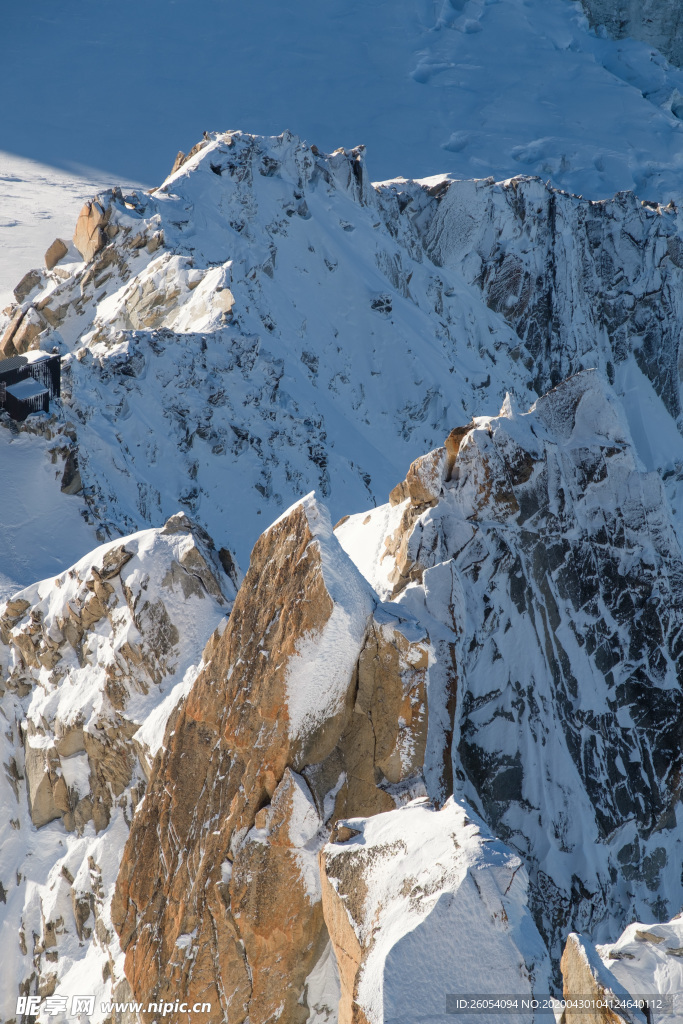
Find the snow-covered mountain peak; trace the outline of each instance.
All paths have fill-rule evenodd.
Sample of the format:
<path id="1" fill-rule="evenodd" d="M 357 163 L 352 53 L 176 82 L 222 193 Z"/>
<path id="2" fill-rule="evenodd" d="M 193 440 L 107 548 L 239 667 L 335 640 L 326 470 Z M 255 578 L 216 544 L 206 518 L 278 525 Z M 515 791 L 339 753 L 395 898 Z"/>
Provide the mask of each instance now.
<path id="1" fill-rule="evenodd" d="M 64 354 L 65 400 L 78 432 L 80 470 L 88 502 L 107 537 L 161 522 L 181 504 L 244 563 L 258 532 L 258 515 L 268 521 L 313 487 L 328 501 L 334 518 L 384 498 L 409 462 L 442 442 L 454 425 L 499 409 L 509 391 L 521 408 L 570 374 L 596 366 L 624 396 L 627 419 L 643 463 L 661 472 L 676 508 L 683 477 L 683 441 L 675 421 L 680 412 L 679 351 L 680 240 L 677 210 L 647 206 L 626 195 L 595 204 L 554 190 L 536 179 L 455 181 L 443 176 L 412 183 L 399 179 L 373 187 L 365 173 L 362 148 L 325 155 L 288 132 L 269 139 L 232 131 L 205 137 L 153 194 L 111 190 L 83 209 L 74 238 L 86 261 L 69 256 L 24 282 L 2 345 L 5 352 L 57 346 Z M 662 429 L 645 437 L 641 420 L 656 415 Z"/>

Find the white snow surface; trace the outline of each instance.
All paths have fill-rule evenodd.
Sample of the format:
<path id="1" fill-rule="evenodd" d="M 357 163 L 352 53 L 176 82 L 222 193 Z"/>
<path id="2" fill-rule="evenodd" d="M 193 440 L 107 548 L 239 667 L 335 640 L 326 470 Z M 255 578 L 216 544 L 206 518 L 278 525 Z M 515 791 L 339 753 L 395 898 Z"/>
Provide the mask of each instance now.
<path id="1" fill-rule="evenodd" d="M 438 811 L 426 799 L 416 800 L 396 810 L 371 817 L 350 819 L 344 823 L 359 833 L 342 843 L 330 843 L 324 848 L 331 884 L 343 895 L 351 878 L 357 878 L 359 893 L 366 892 L 360 921 L 357 912 L 346 912 L 366 957 L 357 982 L 357 1000 L 371 1024 L 392 1024 L 420 1020 L 443 1024 L 453 1019 L 445 1013 L 446 995 L 541 994 L 550 991 L 550 962 L 527 905 L 528 878 L 520 859 L 491 835 L 466 806 L 450 798 Z M 462 1015 L 463 1024 L 499 1024 L 499 1015 Z M 520 1014 L 520 1023 L 530 1024 L 533 1014 Z"/>
<path id="2" fill-rule="evenodd" d="M 51 444 L 47 439 L 27 432 L 14 433 L 4 423 L 0 428 L 0 581 L 0 602 L 12 593 L 42 578 L 59 573 L 92 548 L 96 542 L 95 529 L 88 526 L 84 518 L 86 507 L 81 497 L 62 493 L 60 487 L 63 466 L 61 459 L 55 466 L 50 455 Z"/>
<path id="3" fill-rule="evenodd" d="M 605 965 L 631 995 L 650 996 L 664 995 L 672 997 L 673 1007 L 667 1011 L 655 1010 L 653 1014 L 654 1024 L 674 1024 L 683 1018 L 683 917 L 679 916 L 667 922 L 631 923 L 615 943 L 599 945 L 596 950 Z"/>
<path id="4" fill-rule="evenodd" d="M 134 180 L 156 185 L 166 174 L 178 149 L 188 150 L 203 131 L 235 127 L 270 135 L 289 128 L 326 150 L 365 143 L 373 151 L 372 176 L 378 180 L 401 174 L 414 178 L 445 171 L 460 177 L 507 177 L 520 171 L 550 177 L 556 185 L 597 199 L 633 186 L 647 198 L 664 198 L 679 190 L 682 75 L 651 46 L 590 30 L 581 4 L 560 0 L 400 0 L 367 4 L 346 0 L 327 7 L 305 0 L 286 10 L 275 0 L 244 8 L 228 3 L 199 3 L 189 17 L 183 5 L 157 0 L 100 0 L 94 20 L 91 5 L 65 0 L 56 19 L 48 0 L 38 0 L 29 19 L 19 9 L 8 13 L 5 25 L 6 57 L 0 72 L 3 148 L 12 154 L 64 168 L 99 167 L 100 182 Z M 48 212 L 54 219 L 61 204 L 57 194 L 41 187 L 40 172 L 13 172 L 35 190 L 33 217 Z M 1 211 L 7 221 L 18 219 L 12 190 Z M 111 76 L 102 72 L 104 62 L 116 77 L 116 102 L 111 101 Z M 145 117 L 130 117 L 144 95 Z M 154 37 L 158 49 L 152 58 L 144 42 Z M 131 32 L 111 30 L 116 24 L 135 25 Z M 46 246 L 41 238 L 33 263 Z"/>
<path id="5" fill-rule="evenodd" d="M 81 206 L 95 193 L 104 188 L 124 183 L 125 177 L 95 171 L 76 173 L 8 152 L 0 151 L 0 310 L 13 300 L 12 290 L 30 269 L 42 265 L 44 253 L 58 236 L 69 244 Z M 134 182 L 129 180 L 128 185 L 133 186 Z"/>
<path id="6" fill-rule="evenodd" d="M 336 1024 L 338 1017 L 338 1007 L 341 994 L 338 965 L 331 942 L 328 942 L 322 955 L 306 980 L 306 1001 L 311 1010 L 306 1024 Z"/>
<path id="7" fill-rule="evenodd" d="M 319 553 L 322 574 L 326 589 L 333 603 L 331 615 L 319 633 L 305 636 L 297 643 L 296 651 L 289 664 L 286 685 L 290 735 L 294 738 L 311 733 L 330 717 L 343 709 L 354 667 L 358 659 L 370 617 L 376 605 L 376 597 L 334 535 L 328 512 L 310 494 L 302 500 L 301 504 Z"/>

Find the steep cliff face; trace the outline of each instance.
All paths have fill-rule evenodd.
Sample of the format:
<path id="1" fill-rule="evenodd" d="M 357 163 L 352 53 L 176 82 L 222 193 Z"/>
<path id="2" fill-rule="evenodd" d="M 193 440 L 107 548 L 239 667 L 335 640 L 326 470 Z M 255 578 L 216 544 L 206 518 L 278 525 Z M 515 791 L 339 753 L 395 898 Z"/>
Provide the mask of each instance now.
<path id="1" fill-rule="evenodd" d="M 124 840 L 163 735 L 167 718 L 196 675 L 202 651 L 213 630 L 219 630 L 235 596 L 237 581 L 225 576 L 209 538 L 178 513 L 160 530 L 149 530 L 95 550 L 65 573 L 20 592 L 0 608 L 0 711 L 6 723 L 2 742 L 0 889 L 3 906 L 3 981 L 0 987 L 0 1018 L 14 1020 L 17 995 L 92 992 L 102 999 L 128 991 L 108 910 Z"/>
<path id="2" fill-rule="evenodd" d="M 611 201 L 587 202 L 545 186 L 537 179 L 519 178 L 495 187 L 481 182 L 453 183 L 446 191 L 431 222 L 424 244 L 437 265 L 464 268 L 466 278 L 481 290 L 489 307 L 500 313 L 513 328 L 521 343 L 516 357 L 523 360 L 538 395 L 579 370 L 598 366 L 614 383 L 622 366 L 632 355 L 673 418 L 680 417 L 680 337 L 676 326 L 680 318 L 681 250 L 678 210 L 640 202 L 633 193 L 619 193 Z"/>
<path id="3" fill-rule="evenodd" d="M 112 914 L 126 955 L 126 973 L 136 994 L 145 1001 L 176 999 L 211 1003 L 210 1020 L 307 1020 L 304 984 L 326 944 L 317 855 L 334 822 L 342 815 L 371 814 L 395 807 L 395 801 L 424 789 L 421 776 L 426 725 L 426 638 L 413 622 L 385 610 L 334 538 L 326 513 L 310 497 L 294 507 L 259 539 L 225 633 L 170 728 L 165 755 L 157 762 L 144 805 L 137 814 L 121 866 Z"/>
<path id="4" fill-rule="evenodd" d="M 546 992 L 559 982 L 560 953 L 572 928 L 589 931 L 593 940 L 610 939 L 634 916 L 666 919 L 679 909 L 683 564 L 663 487 L 657 475 L 643 470 L 613 390 L 597 371 L 580 372 L 539 399 L 527 414 L 506 401 L 499 417 L 478 417 L 420 458 L 392 491 L 389 504 L 342 520 L 333 531 L 324 509 L 311 494 L 284 513 L 259 539 L 226 627 L 213 631 L 199 667 L 185 669 L 181 684 L 174 644 L 197 666 L 202 638 L 178 611 L 222 600 L 215 552 L 206 538 L 193 541 L 183 516 L 170 521 L 161 532 L 112 543 L 76 574 L 6 607 L 3 636 L 14 652 L 13 700 L 24 702 L 25 763 L 15 759 L 15 787 L 25 787 L 40 836 L 74 829 L 79 854 L 55 855 L 31 901 L 12 896 L 21 909 L 21 934 L 41 914 L 31 971 L 21 991 L 72 991 L 90 961 L 103 972 L 101 990 L 141 1002 L 140 1018 L 152 1021 L 151 1003 L 206 1004 L 180 1019 L 377 1024 L 409 1006 L 411 1015 L 426 1005 L 439 1019 L 449 994 L 491 990 L 490 977 L 514 994 Z M 97 643 L 101 689 L 82 723 L 69 709 L 81 659 L 89 677 L 88 655 Z M 566 954 L 565 984 L 605 982 L 589 943 Z M 164 558 L 146 575 L 135 560 L 163 546 Z M 131 641 L 127 615 L 115 626 L 112 609 L 129 607 L 141 640 Z M 106 651 L 138 666 L 119 680 Z M 86 790 L 68 761 L 88 758 Z M 55 676 L 70 643 L 71 674 Z M 158 688 L 170 676 L 178 683 L 161 702 Z M 428 951 L 429 966 L 417 962 L 417 947 Z"/>
<path id="5" fill-rule="evenodd" d="M 645 42 L 659 49 L 671 62 L 679 67 L 683 64 L 683 14 L 674 0 L 581 0 L 593 26 L 604 26 L 609 34 L 616 38 L 631 37 Z"/>
<path id="6" fill-rule="evenodd" d="M 409 989 L 416 1008 L 426 994 L 415 990 L 405 967 L 416 956 L 414 926 L 437 958 L 429 968 L 439 979 L 428 1000 L 440 1015 L 456 969 L 476 987 L 472 965 L 497 967 L 515 991 L 548 986 L 549 960 L 526 906 L 527 881 L 520 861 L 450 801 L 440 812 L 424 795 L 423 769 L 427 726 L 428 640 L 413 621 L 378 600 L 340 548 L 321 509 L 309 498 L 284 515 L 259 541 L 225 633 L 167 735 L 167 751 L 157 763 L 145 802 L 136 816 L 123 859 L 112 913 L 126 954 L 126 972 L 136 997 L 145 1002 L 175 998 L 212 1004 L 206 1019 L 318 1021 L 337 1019 L 378 1024 L 402 1004 Z M 441 949 L 443 927 L 462 929 L 460 939 Z M 480 933 L 470 920 L 483 914 Z"/>
<path id="7" fill-rule="evenodd" d="M 428 789 L 436 796 L 449 781 L 434 755 L 453 732 L 452 761 L 455 786 L 481 813 L 495 833 L 521 853 L 530 869 L 537 920 L 558 958 L 568 930 L 575 926 L 605 937 L 636 914 L 665 917 L 679 909 L 683 894 L 675 865 L 680 858 L 681 686 L 681 595 L 683 564 L 660 481 L 638 465 L 620 409 L 596 372 L 586 372 L 568 380 L 539 400 L 529 414 L 518 415 L 507 402 L 499 418 L 483 418 L 450 435 L 445 448 L 418 462 L 394 497 L 400 504 L 348 519 L 336 532 L 341 542 L 376 588 L 429 625 L 435 659 L 430 671 L 430 728 L 426 768 Z"/>
<path id="8" fill-rule="evenodd" d="M 623 986 L 600 958 L 593 945 L 582 936 L 572 933 L 568 938 L 562 959 L 563 989 L 563 998 L 574 1005 L 570 1013 L 565 1010 L 560 1019 L 560 1024 L 567 1024 L 567 1020 L 574 1020 L 578 1024 L 646 1024 L 652 1016 L 642 1011 L 639 1005 L 631 1006 L 631 993 L 636 993 L 636 989 Z M 649 978 L 650 983 L 637 990 L 637 994 L 656 994 Z M 657 1012 L 657 1020 L 665 1019 Z"/>

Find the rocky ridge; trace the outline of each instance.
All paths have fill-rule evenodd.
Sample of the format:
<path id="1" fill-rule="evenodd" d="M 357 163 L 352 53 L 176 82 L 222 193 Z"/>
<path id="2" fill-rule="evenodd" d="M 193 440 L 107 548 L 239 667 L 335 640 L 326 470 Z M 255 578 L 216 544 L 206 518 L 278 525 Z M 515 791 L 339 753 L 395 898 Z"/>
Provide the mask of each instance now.
<path id="1" fill-rule="evenodd" d="M 202 657 L 141 728 L 119 729 L 118 772 L 102 778 L 92 739 L 70 754 L 80 723 L 46 715 L 39 693 L 54 667 L 47 640 L 70 625 L 41 614 L 37 599 L 74 598 L 42 583 L 30 603 L 8 606 L 3 623 L 19 672 L 7 675 L 18 699 L 31 665 L 23 729 L 26 768 L 16 760 L 15 785 L 25 773 L 31 808 L 84 837 L 104 828 L 112 855 L 105 871 L 92 851 L 70 916 L 41 896 L 42 923 L 25 992 L 74 985 L 73 933 L 102 965 L 104 989 L 146 1004 L 178 1000 L 211 1005 L 203 1020 L 378 1023 L 401 1007 L 429 1005 L 439 1020 L 449 991 L 488 989 L 493 972 L 517 993 L 548 992 L 557 984 L 564 938 L 576 926 L 597 938 L 613 936 L 633 914 L 665 920 L 681 905 L 680 884 L 668 867 L 680 857 L 678 762 L 680 625 L 681 558 L 661 482 L 639 464 L 618 402 L 604 378 L 590 370 L 565 381 L 521 415 L 508 398 L 499 417 L 480 417 L 448 434 L 445 445 L 416 460 L 385 506 L 343 519 L 333 532 L 326 512 L 312 495 L 290 508 L 259 538 L 226 626 L 213 632 Z M 107 545 L 74 582 L 81 628 L 104 629 L 107 573 L 124 578 L 118 604 L 136 594 L 132 540 Z M 184 609 L 219 577 L 215 554 L 204 537 L 201 556 L 177 553 L 162 577 Z M 149 635 L 148 688 L 166 670 L 156 645 L 158 615 L 140 616 L 154 594 L 137 610 L 136 629 Z M 580 939 L 587 954 L 572 968 L 565 953 L 565 992 L 575 991 L 589 960 L 598 986 L 607 984 L 588 939 Z M 85 798 L 65 763 L 94 753 Z M 183 516 L 161 531 L 197 551 Z M 60 862 L 56 857 L 47 876 L 53 892 L 75 875 Z M 86 659 L 93 642 L 73 635 L 71 660 Z M 46 971 L 39 957 L 54 950 L 67 969 Z M 430 950 L 429 984 L 416 952 Z M 71 676 L 57 681 L 62 703 Z M 95 937 L 85 934 L 95 905 Z M 129 773 L 131 751 L 143 769 Z M 34 751 L 56 749 L 39 764 Z M 656 700 L 657 716 L 642 714 Z"/>
<path id="2" fill-rule="evenodd" d="M 316 498 L 300 500 L 259 537 L 227 626 L 223 617 L 234 595 L 220 574 L 234 563 L 182 517 L 138 536 L 162 547 L 152 598 L 127 555 L 136 538 L 117 539 L 52 584 L 39 584 L 3 622 L 8 801 L 32 809 L 15 819 L 45 853 L 23 896 L 28 853 L 12 846 L 12 924 L 19 936 L 21 991 L 73 990 L 94 963 L 100 992 L 149 1001 L 185 998 L 212 1004 L 207 1019 L 377 1023 L 415 996 L 442 1005 L 446 984 L 417 985 L 406 921 L 427 945 L 465 919 L 486 922 L 464 945 L 438 946 L 440 976 L 485 984 L 496 962 L 515 991 L 558 991 L 560 957 L 568 931 L 610 942 L 633 917 L 666 921 L 683 905 L 680 877 L 681 558 L 680 541 L 679 213 L 625 196 L 590 204 L 529 179 L 368 183 L 360 149 L 324 156 L 288 134 L 267 141 L 229 132 L 209 138 L 151 195 L 113 191 L 84 207 L 75 236 L 83 262 L 69 253 L 21 284 L 1 343 L 5 352 L 57 345 L 70 378 L 64 404 L 76 425 L 80 485 L 104 538 L 162 518 L 180 502 L 223 543 L 233 530 L 242 554 L 258 520 L 313 484 L 343 518 L 335 530 Z M 400 477 L 388 504 L 358 513 Z M 603 981 L 588 939 L 580 939 L 585 957 Z"/>
<path id="3" fill-rule="evenodd" d="M 171 518 L 161 530 L 150 530 L 98 548 L 66 573 L 21 591 L 0 608 L 0 710 L 7 727 L 2 736 L 2 804 L 8 812 L 1 825 L 0 885 L 6 942 L 4 972 L 14 983 L 1 989 L 0 1018 L 12 1020 L 18 994 L 50 995 L 57 989 L 91 990 L 94 976 L 98 995 L 105 999 L 124 982 L 108 909 L 123 842 L 145 787 L 170 712 L 194 679 L 206 641 L 220 626 L 234 598 L 237 580 L 225 575 L 210 539 L 181 513 Z"/>
<path id="4" fill-rule="evenodd" d="M 288 133 L 270 140 L 232 132 L 208 137 L 150 194 L 109 191 L 84 207 L 72 249 L 49 270 L 34 271 L 22 281 L 0 345 L 5 353 L 58 346 L 69 380 L 68 415 L 76 423 L 84 494 L 110 537 L 162 521 L 180 504 L 219 540 L 223 532 L 244 561 L 257 535 L 257 515 L 270 519 L 312 487 L 329 503 L 334 517 L 382 499 L 408 462 L 439 444 L 455 422 L 466 422 L 485 406 L 493 412 L 511 390 L 524 406 L 566 377 L 588 367 L 600 367 L 625 402 L 634 441 L 644 463 L 664 478 L 674 510 L 681 507 L 683 444 L 680 431 L 679 331 L 681 282 L 679 213 L 673 208 L 641 203 L 627 192 L 605 202 L 590 202 L 523 177 L 500 183 L 451 181 L 448 177 L 371 185 L 364 168 L 362 148 L 325 155 Z M 238 481 L 242 499 L 237 510 L 224 480 Z"/>
<path id="5" fill-rule="evenodd" d="M 308 980 L 323 962 L 340 994 L 339 1021 L 381 1021 L 389 1006 L 404 1005 L 410 990 L 396 921 L 409 922 L 409 864 L 426 856 L 431 825 L 458 814 L 450 793 L 474 807 L 522 861 L 530 872 L 529 905 L 558 965 L 565 938 L 573 926 L 607 935 L 636 912 L 666 917 L 681 903 L 680 883 L 667 868 L 679 856 L 677 734 L 680 727 L 680 624 L 669 610 L 680 605 L 682 562 L 660 481 L 640 468 L 617 402 L 599 374 L 588 371 L 561 384 L 522 416 L 506 403 L 499 418 L 481 418 L 449 435 L 446 445 L 417 461 L 385 507 L 341 521 L 334 533 L 376 591 L 366 590 L 339 553 L 319 508 L 309 498 L 286 514 L 260 539 L 226 633 L 172 728 L 167 752 L 154 770 L 152 798 L 135 819 L 123 860 L 113 911 L 134 992 L 158 1002 L 176 991 L 242 1019 L 317 1020 Z M 538 988 L 553 983 L 526 905 L 526 879 L 516 924 L 504 913 L 519 962 L 510 977 Z M 401 630 L 391 627 L 392 668 L 368 680 L 366 666 L 387 660 L 372 638 L 379 613 L 413 617 L 427 632 L 401 672 Z M 411 725 L 397 698 L 403 688 L 419 712 L 401 742 L 416 755 L 408 764 L 382 756 L 384 732 L 397 757 L 396 722 Z M 449 892 L 448 872 L 432 883 L 418 882 L 420 892 Z M 445 979 L 463 954 L 443 951 Z M 334 631 L 338 672 L 331 673 L 328 635 Z M 189 756 L 202 758 L 190 779 L 180 767 Z M 330 630 L 335 607 L 345 611 L 344 629 Z M 453 906 L 456 915 L 468 901 L 460 881 Z M 295 711 L 299 691 L 306 692 L 307 720 Z M 456 831 L 456 849 L 464 843 L 469 810 Z M 445 992 L 430 978 L 435 1008 Z M 660 708 L 649 720 L 641 711 L 657 700 Z M 424 812 L 430 815 L 412 830 L 405 823 Z M 331 967 L 328 935 L 338 968 L 338 983 Z M 440 915 L 433 905 L 417 902 L 423 913 Z M 143 876 L 135 864 L 158 864 Z M 316 690 L 328 680 L 322 704 Z"/>
<path id="6" fill-rule="evenodd" d="M 683 897 L 678 876 L 668 867 L 680 858 L 679 807 L 681 692 L 680 594 L 683 562 L 658 476 L 644 473 L 633 451 L 626 423 L 604 380 L 590 371 L 562 383 L 522 416 L 507 402 L 498 418 L 480 418 L 449 436 L 446 446 L 417 461 L 390 506 L 348 519 L 336 530 L 340 541 L 377 590 L 428 623 L 434 649 L 429 702 L 433 747 L 428 743 L 426 770 L 428 789 L 437 799 L 449 793 L 450 777 L 437 753 L 451 747 L 454 789 L 475 807 L 495 833 L 520 853 L 529 867 L 537 922 L 558 959 L 567 931 L 574 929 L 607 936 L 633 915 L 666 919 L 678 910 Z"/>
<path id="7" fill-rule="evenodd" d="M 385 610 L 335 540 L 326 513 L 309 497 L 286 514 L 257 541 L 249 569 L 220 643 L 172 725 L 166 752 L 155 768 L 146 802 L 135 821 L 122 863 L 112 912 L 126 956 L 126 973 L 135 992 L 154 993 L 155 1002 L 179 992 L 188 1003 L 210 1002 L 210 1018 L 307 1020 L 309 1012 L 301 998 L 305 982 L 327 944 L 317 854 L 335 823 L 352 815 L 372 815 L 424 790 L 422 767 L 427 721 L 425 682 L 428 656 L 427 639 L 413 621 Z"/>

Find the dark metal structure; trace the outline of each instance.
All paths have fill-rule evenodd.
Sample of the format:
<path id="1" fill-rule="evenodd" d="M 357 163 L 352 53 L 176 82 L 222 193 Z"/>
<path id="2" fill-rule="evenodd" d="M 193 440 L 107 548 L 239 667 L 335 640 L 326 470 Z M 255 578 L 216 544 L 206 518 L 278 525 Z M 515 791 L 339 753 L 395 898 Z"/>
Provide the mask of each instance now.
<path id="1" fill-rule="evenodd" d="M 20 355 L 0 361 L 0 408 L 5 408 L 13 419 L 21 421 L 34 412 L 48 412 L 50 398 L 61 395 L 61 378 L 60 355 L 40 354 L 37 359 L 29 360 L 26 356 Z"/>

